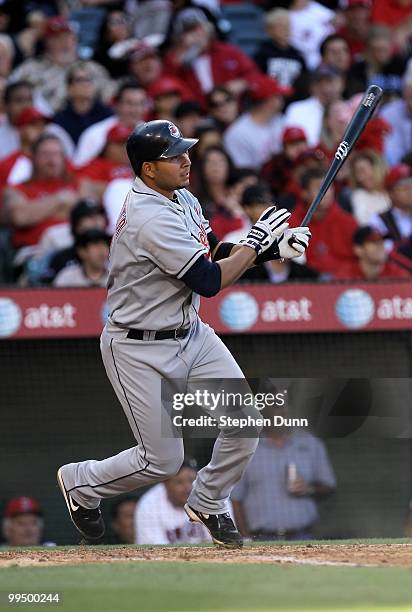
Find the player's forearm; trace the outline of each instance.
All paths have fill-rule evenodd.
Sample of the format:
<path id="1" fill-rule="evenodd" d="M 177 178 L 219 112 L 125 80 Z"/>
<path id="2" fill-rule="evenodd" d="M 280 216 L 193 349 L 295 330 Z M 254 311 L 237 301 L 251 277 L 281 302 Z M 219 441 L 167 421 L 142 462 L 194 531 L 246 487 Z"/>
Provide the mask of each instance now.
<path id="1" fill-rule="evenodd" d="M 47 197 L 31 201 L 32 202 L 20 202 L 10 208 L 10 219 L 14 226 L 19 227 L 25 227 L 33 225 L 40 222 L 56 213 L 58 208 L 58 203 L 54 196 L 47 196 Z"/>
<path id="2" fill-rule="evenodd" d="M 232 250 L 231 255 L 227 258 L 217 262 L 221 269 L 221 284 L 220 289 L 223 289 L 229 286 L 239 279 L 246 270 L 253 265 L 253 263 L 256 257 L 256 252 L 251 248 L 240 245 L 236 245 Z"/>

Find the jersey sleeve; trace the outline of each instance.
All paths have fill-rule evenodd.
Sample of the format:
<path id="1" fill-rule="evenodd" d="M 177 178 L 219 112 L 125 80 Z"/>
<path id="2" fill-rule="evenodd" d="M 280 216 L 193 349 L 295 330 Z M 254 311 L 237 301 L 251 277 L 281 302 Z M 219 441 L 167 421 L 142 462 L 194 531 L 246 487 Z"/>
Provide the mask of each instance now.
<path id="1" fill-rule="evenodd" d="M 140 245 L 148 254 L 149 258 L 153 260 L 160 269 L 164 272 L 180 279 L 196 261 L 200 257 L 208 252 L 207 248 L 201 243 L 199 238 L 189 232 L 182 219 L 176 214 L 170 211 L 166 211 L 162 214 L 149 220 L 143 225 L 139 233 L 139 241 Z"/>

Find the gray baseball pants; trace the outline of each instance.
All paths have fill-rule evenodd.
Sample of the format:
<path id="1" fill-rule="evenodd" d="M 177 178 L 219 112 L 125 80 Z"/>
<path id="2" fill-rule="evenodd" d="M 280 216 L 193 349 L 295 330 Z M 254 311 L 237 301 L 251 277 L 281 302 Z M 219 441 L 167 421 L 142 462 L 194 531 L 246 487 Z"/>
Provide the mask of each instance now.
<path id="1" fill-rule="evenodd" d="M 245 377 L 233 357 L 220 339 L 208 325 L 197 319 L 194 323 L 188 336 L 183 339 L 144 341 L 127 339 L 127 331 L 112 327 L 104 329 L 101 338 L 101 352 L 108 377 L 122 406 L 138 445 L 103 460 L 88 460 L 63 466 L 62 474 L 65 485 L 74 501 L 87 508 L 96 508 L 101 500 L 167 479 L 178 472 L 184 457 L 183 439 L 171 435 L 170 413 L 161 404 L 161 379 L 185 379 L 189 385 L 197 379 L 231 378 L 236 379 Z M 198 472 L 188 502 L 194 509 L 210 514 L 228 512 L 228 501 L 232 488 L 240 479 L 257 446 L 258 437 L 241 438 L 241 431 L 232 427 L 221 430 L 215 442 L 210 463 Z"/>

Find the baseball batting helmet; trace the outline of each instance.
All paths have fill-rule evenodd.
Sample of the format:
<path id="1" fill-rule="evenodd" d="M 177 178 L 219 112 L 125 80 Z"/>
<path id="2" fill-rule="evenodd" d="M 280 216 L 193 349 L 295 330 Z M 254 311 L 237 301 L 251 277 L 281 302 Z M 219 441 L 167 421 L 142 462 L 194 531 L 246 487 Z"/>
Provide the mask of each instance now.
<path id="1" fill-rule="evenodd" d="M 154 120 L 137 126 L 130 135 L 127 141 L 126 148 L 130 163 L 137 176 L 140 172 L 143 162 L 169 158 L 183 154 L 195 144 L 199 141 L 195 139 L 184 138 L 175 124 L 166 120 Z"/>

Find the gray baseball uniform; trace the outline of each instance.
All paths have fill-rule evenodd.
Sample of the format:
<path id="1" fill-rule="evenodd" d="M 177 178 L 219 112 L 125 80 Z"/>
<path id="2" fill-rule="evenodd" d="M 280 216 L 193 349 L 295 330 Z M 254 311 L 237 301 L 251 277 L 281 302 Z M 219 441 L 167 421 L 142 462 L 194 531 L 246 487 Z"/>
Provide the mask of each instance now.
<path id="1" fill-rule="evenodd" d="M 189 385 L 197 379 L 244 378 L 241 370 L 228 350 L 210 327 L 202 322 L 197 314 L 200 298 L 180 280 L 198 258 L 209 251 L 207 236 L 211 229 L 203 216 L 198 200 L 186 189 L 177 190 L 175 202 L 150 188 L 137 177 L 119 216 L 111 250 L 111 267 L 108 285 L 109 318 L 101 337 L 101 351 L 107 374 L 122 406 L 137 442 L 135 446 L 107 459 L 71 463 L 62 468 L 65 485 L 73 499 L 86 508 L 94 508 L 105 498 L 165 479 L 175 474 L 182 463 L 184 451 L 182 439 L 166 435 L 170 418 L 161 401 L 161 379 L 185 379 Z M 234 427 L 221 430 L 215 443 L 210 463 L 198 473 L 188 502 L 194 509 L 211 514 L 227 512 L 227 501 L 233 487 L 239 480 L 257 445 L 257 438 L 239 438 Z M 189 332 L 184 338 L 153 340 L 150 332 L 188 327 Z M 127 337 L 129 329 L 145 330 L 144 340 L 135 340 Z"/>

